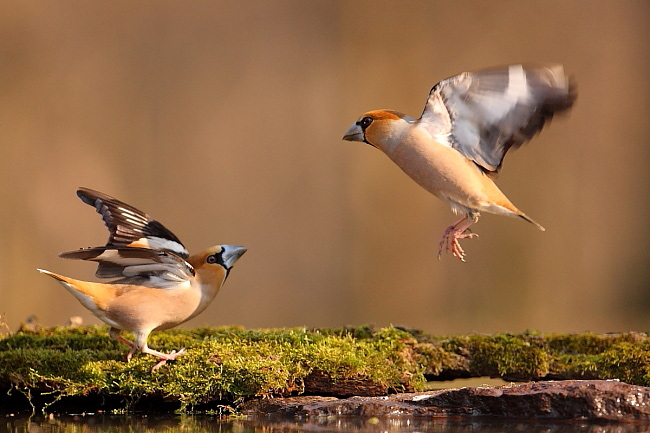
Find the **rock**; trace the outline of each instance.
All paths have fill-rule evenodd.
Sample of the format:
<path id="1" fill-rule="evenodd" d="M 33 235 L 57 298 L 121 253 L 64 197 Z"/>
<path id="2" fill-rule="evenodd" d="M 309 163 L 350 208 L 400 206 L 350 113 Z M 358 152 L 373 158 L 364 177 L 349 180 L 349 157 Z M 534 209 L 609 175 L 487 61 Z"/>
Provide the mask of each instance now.
<path id="1" fill-rule="evenodd" d="M 577 419 L 622 422 L 650 422 L 650 388 L 632 385 L 616 381 L 590 380 L 568 380 L 527 383 L 523 385 L 474 387 L 415 393 L 403 393 L 380 397 L 353 397 L 345 399 L 307 396 L 247 401 L 239 409 L 246 415 L 284 415 L 312 417 L 347 415 L 373 417 L 392 415 L 430 416 L 482 416 L 527 419 Z"/>
<path id="2" fill-rule="evenodd" d="M 365 378 L 361 377 L 341 378 L 333 379 L 330 374 L 319 370 L 314 370 L 303 379 L 304 392 L 308 394 L 315 395 L 344 397 L 359 396 L 366 396 L 370 397 L 377 396 L 387 395 L 391 390 L 388 386 L 379 384 Z M 406 384 L 406 391 L 411 391 L 412 387 Z"/>

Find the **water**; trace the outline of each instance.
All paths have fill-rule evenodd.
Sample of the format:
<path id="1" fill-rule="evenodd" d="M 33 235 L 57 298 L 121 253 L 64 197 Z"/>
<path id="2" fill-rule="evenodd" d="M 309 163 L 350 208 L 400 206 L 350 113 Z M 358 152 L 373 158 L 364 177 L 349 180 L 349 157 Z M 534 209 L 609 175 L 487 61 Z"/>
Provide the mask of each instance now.
<path id="1" fill-rule="evenodd" d="M 214 416 L 188 416 L 158 415 L 154 416 L 136 415 L 67 415 L 63 416 L 40 416 L 30 417 L 0 416 L 0 433 L 109 433 L 118 432 L 141 433 L 194 433 L 235 433 L 354 432 L 390 433 L 394 432 L 477 433 L 493 433 L 510 432 L 533 433 L 638 433 L 650 431 L 650 425 L 608 424 L 591 424 L 579 422 L 510 422 L 492 419 L 465 419 L 397 417 L 374 418 L 356 417 L 327 417 L 312 419 L 227 418 Z"/>

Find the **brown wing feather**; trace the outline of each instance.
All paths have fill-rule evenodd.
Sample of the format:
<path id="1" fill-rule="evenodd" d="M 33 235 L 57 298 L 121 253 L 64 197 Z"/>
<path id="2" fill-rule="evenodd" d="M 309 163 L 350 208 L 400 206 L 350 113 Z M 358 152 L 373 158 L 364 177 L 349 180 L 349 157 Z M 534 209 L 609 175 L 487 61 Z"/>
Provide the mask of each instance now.
<path id="1" fill-rule="evenodd" d="M 442 81 L 433 87 L 423 113 L 418 122 L 433 136 L 445 141 L 472 160 L 486 172 L 499 172 L 505 154 L 512 148 L 516 148 L 528 141 L 557 113 L 571 108 L 577 96 L 575 81 L 566 77 L 561 66 L 537 67 L 513 65 L 511 66 L 461 74 Z"/>

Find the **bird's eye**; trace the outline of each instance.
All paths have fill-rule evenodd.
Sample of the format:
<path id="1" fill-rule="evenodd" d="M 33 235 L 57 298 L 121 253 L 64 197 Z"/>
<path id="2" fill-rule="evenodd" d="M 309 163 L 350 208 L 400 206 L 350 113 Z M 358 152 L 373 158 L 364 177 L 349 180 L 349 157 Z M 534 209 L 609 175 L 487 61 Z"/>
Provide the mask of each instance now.
<path id="1" fill-rule="evenodd" d="M 370 117 L 366 116 L 357 122 L 358 125 L 364 130 L 372 123 L 373 119 Z"/>
<path id="2" fill-rule="evenodd" d="M 215 254 L 211 254 L 213 255 L 209 255 L 206 259 L 206 262 L 209 264 L 214 264 L 218 262 L 218 260 Z"/>

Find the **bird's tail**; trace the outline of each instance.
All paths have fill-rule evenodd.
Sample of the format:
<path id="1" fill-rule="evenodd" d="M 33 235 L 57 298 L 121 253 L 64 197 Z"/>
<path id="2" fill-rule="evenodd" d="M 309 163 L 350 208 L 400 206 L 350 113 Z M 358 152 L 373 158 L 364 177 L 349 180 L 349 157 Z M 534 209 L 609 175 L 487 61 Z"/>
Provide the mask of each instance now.
<path id="1" fill-rule="evenodd" d="M 38 268 L 37 271 L 39 271 L 41 273 L 48 275 L 57 280 L 63 282 L 67 283 L 68 282 L 66 277 L 59 275 L 43 269 Z"/>
<path id="2" fill-rule="evenodd" d="M 518 216 L 521 218 L 534 225 L 540 230 L 545 232 L 545 228 L 541 225 L 525 214 L 523 213 L 518 213 Z"/>
<path id="3" fill-rule="evenodd" d="M 55 279 L 81 302 L 85 307 L 93 312 L 98 308 L 102 309 L 98 302 L 101 304 L 103 299 L 104 301 L 107 293 L 106 285 L 102 284 L 85 282 L 66 277 L 43 269 L 37 269 L 38 271 Z"/>
<path id="4" fill-rule="evenodd" d="M 519 217 L 536 226 L 540 231 L 545 231 L 545 228 L 521 211 L 516 207 L 503 195 L 503 200 L 497 204 L 494 204 L 486 209 L 487 211 L 492 213 L 504 215 L 512 217 Z"/>
<path id="5" fill-rule="evenodd" d="M 76 297 L 78 293 L 82 293 L 88 296 L 88 293 L 83 293 L 78 284 L 77 285 L 78 281 L 43 269 L 37 269 L 39 272 L 49 276 L 57 280 L 62 285 L 72 293 L 73 293 Z"/>

